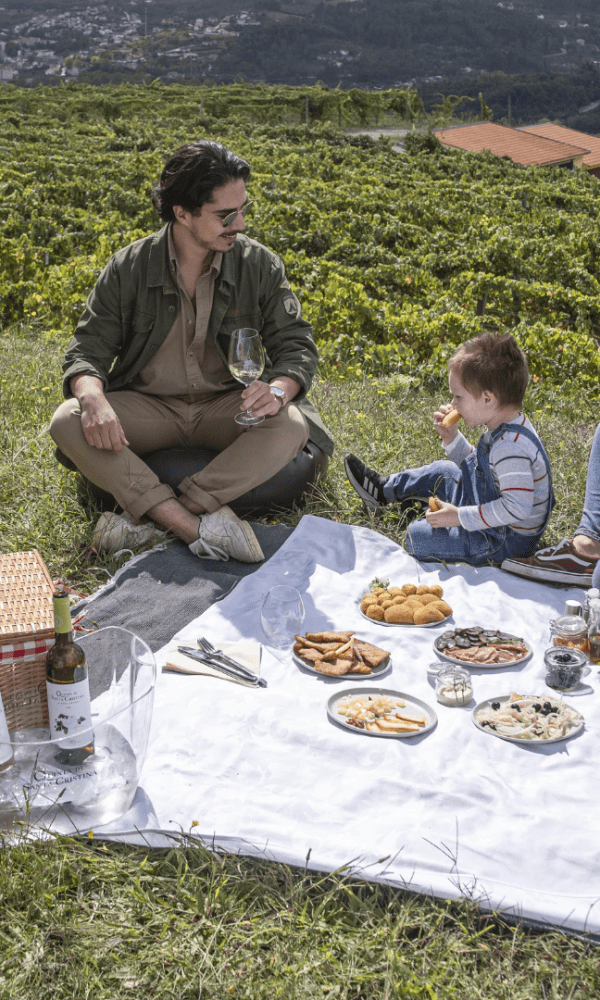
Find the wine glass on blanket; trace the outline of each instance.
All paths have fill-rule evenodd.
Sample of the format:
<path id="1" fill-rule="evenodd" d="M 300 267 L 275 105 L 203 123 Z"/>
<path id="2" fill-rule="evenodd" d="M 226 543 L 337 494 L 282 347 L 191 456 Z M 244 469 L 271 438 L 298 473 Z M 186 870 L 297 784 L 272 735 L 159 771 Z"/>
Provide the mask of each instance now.
<path id="1" fill-rule="evenodd" d="M 233 376 L 247 387 L 262 374 L 265 364 L 265 353 L 261 337 L 257 330 L 250 328 L 242 328 L 233 331 L 230 338 L 228 356 L 228 364 L 229 370 Z M 261 423 L 265 420 L 264 416 L 252 416 L 251 407 L 235 416 L 234 421 L 243 426 L 251 426 Z"/>
<path id="2" fill-rule="evenodd" d="M 270 644 L 277 649 L 284 650 L 290 647 L 294 635 L 299 631 L 305 616 L 305 610 L 300 593 L 294 587 L 281 585 L 271 588 L 263 604 L 261 614 L 261 623 L 262 629 Z"/>

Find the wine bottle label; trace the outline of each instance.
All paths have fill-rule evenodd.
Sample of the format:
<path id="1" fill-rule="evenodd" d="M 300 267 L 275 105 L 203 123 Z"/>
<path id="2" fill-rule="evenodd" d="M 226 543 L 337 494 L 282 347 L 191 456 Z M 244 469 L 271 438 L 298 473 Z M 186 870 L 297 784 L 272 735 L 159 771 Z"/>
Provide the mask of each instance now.
<path id="1" fill-rule="evenodd" d="M 89 682 L 88 677 L 78 682 L 61 684 L 47 680 L 48 708 L 49 714 L 51 739 L 60 740 L 61 747 L 68 749 L 82 747 L 93 740 L 90 699 Z M 78 735 L 87 730 L 86 737 Z"/>
<path id="2" fill-rule="evenodd" d="M 13 757 L 13 749 L 11 744 L 5 712 L 1 696 L 0 697 L 0 766 L 10 761 Z"/>

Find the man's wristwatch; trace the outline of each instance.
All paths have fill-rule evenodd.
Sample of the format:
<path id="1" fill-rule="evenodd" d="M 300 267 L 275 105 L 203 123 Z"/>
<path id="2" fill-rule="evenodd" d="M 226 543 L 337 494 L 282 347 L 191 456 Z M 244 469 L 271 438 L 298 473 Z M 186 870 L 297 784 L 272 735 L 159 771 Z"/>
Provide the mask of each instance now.
<path id="1" fill-rule="evenodd" d="M 285 390 L 284 390 L 278 386 L 270 384 L 270 392 L 276 397 L 280 404 L 281 409 L 285 404 L 287 399 Z"/>

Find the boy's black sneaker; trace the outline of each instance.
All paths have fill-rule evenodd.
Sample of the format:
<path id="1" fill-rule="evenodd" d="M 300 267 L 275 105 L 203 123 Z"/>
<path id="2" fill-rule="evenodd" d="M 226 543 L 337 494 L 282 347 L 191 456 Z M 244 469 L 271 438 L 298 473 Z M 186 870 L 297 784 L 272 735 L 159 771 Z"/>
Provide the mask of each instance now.
<path id="1" fill-rule="evenodd" d="M 374 511 L 392 502 L 384 497 L 383 488 L 389 477 L 379 474 L 365 465 L 355 456 L 347 453 L 344 457 L 344 464 L 347 477 L 351 484 L 368 508 Z"/>

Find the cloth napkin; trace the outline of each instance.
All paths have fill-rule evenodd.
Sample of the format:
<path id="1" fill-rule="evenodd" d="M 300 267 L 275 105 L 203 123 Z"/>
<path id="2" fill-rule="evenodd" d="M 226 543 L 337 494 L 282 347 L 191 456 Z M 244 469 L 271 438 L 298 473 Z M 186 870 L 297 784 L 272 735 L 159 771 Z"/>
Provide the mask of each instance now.
<path id="1" fill-rule="evenodd" d="M 179 645 L 195 646 L 192 641 L 176 640 L 170 643 L 167 650 L 167 658 L 162 671 L 211 676 L 241 684 L 245 686 L 254 687 L 252 683 L 242 680 L 238 680 L 222 672 L 217 664 L 211 665 L 201 663 L 176 650 Z M 250 640 L 243 639 L 233 642 L 214 641 L 213 645 L 260 676 L 260 671 L 262 647 L 260 643 Z"/>

